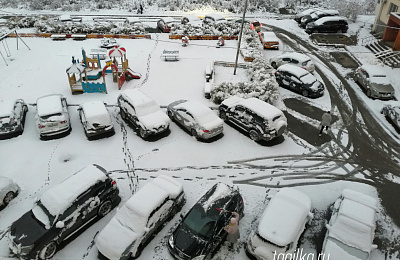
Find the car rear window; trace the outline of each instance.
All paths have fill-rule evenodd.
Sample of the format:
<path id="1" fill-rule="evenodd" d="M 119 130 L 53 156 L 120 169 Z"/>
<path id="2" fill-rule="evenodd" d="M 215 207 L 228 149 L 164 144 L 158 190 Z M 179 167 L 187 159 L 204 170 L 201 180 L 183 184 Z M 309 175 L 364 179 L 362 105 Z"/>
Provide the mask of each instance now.
<path id="1" fill-rule="evenodd" d="M 46 120 L 52 117 L 56 117 L 61 116 L 63 115 L 60 113 L 54 113 L 56 114 L 52 114 L 39 117 L 44 120 Z"/>

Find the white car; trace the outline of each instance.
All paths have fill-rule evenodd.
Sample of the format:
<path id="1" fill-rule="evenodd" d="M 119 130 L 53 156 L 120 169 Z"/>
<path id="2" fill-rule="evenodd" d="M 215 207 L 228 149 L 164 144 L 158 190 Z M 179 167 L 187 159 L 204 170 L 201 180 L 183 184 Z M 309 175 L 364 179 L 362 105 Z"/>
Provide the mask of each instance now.
<path id="1" fill-rule="evenodd" d="M 120 208 L 116 214 L 98 235 L 94 241 L 100 253 L 108 259 L 128 259 L 132 257 L 137 258 L 148 240 L 152 238 L 155 233 L 161 229 L 166 220 L 174 216 L 181 208 L 184 202 L 184 196 L 183 185 L 169 176 L 161 175 L 147 183 L 137 192 Z"/>
<path id="2" fill-rule="evenodd" d="M 196 101 L 178 100 L 168 105 L 167 110 L 168 116 L 173 120 L 178 123 L 183 127 L 187 129 L 196 139 L 209 139 L 218 135 L 222 134 L 223 130 L 223 121 L 208 107 Z"/>
<path id="3" fill-rule="evenodd" d="M 19 190 L 19 186 L 10 179 L 6 177 L 0 176 L 0 206 L 4 206 L 8 205 L 11 200 L 17 195 L 20 189 Z"/>
<path id="4" fill-rule="evenodd" d="M 305 229 L 305 225 L 314 217 L 311 211 L 311 201 L 309 197 L 303 193 L 293 188 L 283 188 L 273 196 L 260 219 L 259 225 L 256 230 L 252 230 L 247 242 L 246 251 L 258 259 L 267 260 L 275 260 L 278 255 L 290 255 L 296 250 L 299 239 Z"/>
<path id="5" fill-rule="evenodd" d="M 80 105 L 78 109 L 80 119 L 87 137 L 89 139 L 95 136 L 98 136 L 110 133 L 110 134 L 114 133 L 114 129 L 111 117 L 105 105 L 102 101 L 91 101 L 93 102 L 88 102 Z"/>
<path id="6" fill-rule="evenodd" d="M 326 225 L 327 229 L 323 245 L 322 252 L 325 255 L 329 255 L 331 259 L 350 260 L 367 260 L 371 259 L 370 254 L 377 246 L 373 244 L 374 235 L 376 224 L 376 220 L 377 200 L 365 194 L 349 189 L 345 189 L 333 205 L 333 212 L 329 224 Z"/>
<path id="7" fill-rule="evenodd" d="M 52 94 L 54 95 L 49 95 L 38 98 L 36 102 L 36 108 L 37 112 L 36 117 L 36 122 L 41 139 L 42 137 L 52 136 L 70 131 L 71 127 L 70 122 L 70 118 L 68 110 L 66 98 L 59 94 Z"/>
<path id="8" fill-rule="evenodd" d="M 306 55 L 301 53 L 293 52 L 288 52 L 290 53 L 286 53 L 270 58 L 270 63 L 273 68 L 276 69 L 282 65 L 285 64 L 290 64 L 304 69 L 310 72 L 314 72 L 315 68 L 315 64 L 314 63 L 309 56 Z"/>
<path id="9" fill-rule="evenodd" d="M 193 25 L 191 26 L 201 27 L 203 22 L 198 16 L 192 15 L 188 15 L 183 17 L 182 16 L 181 23 L 184 24 L 188 24 Z"/>
<path id="10" fill-rule="evenodd" d="M 222 15 L 218 14 L 206 14 L 204 18 L 203 23 L 208 24 L 213 24 L 226 23 L 227 21 Z"/>

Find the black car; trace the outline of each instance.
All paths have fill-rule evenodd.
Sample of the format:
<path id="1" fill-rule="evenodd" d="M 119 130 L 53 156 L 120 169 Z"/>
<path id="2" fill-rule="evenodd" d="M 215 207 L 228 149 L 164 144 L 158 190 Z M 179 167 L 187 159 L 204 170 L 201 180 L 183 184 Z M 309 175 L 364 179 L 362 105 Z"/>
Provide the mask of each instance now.
<path id="1" fill-rule="evenodd" d="M 331 16 L 329 17 L 324 17 L 313 22 L 308 23 L 305 30 L 308 34 L 315 33 L 346 33 L 348 30 L 348 23 L 346 18 L 344 17 L 335 16 Z"/>
<path id="2" fill-rule="evenodd" d="M 311 97 L 316 98 L 322 96 L 324 92 L 324 85 L 309 72 L 306 70 L 290 64 L 286 64 L 279 67 L 275 73 L 276 79 L 279 85 L 293 91 L 301 94 L 306 97 Z"/>
<path id="3" fill-rule="evenodd" d="M 89 165 L 66 179 L 59 184 L 54 186 L 44 193 L 31 210 L 26 213 L 12 224 L 9 233 L 9 246 L 13 254 L 20 258 L 29 259 L 48 259 L 53 257 L 61 243 L 68 239 L 92 221 L 97 220 L 110 212 L 118 198 L 119 191 L 115 181 L 108 174 L 105 169 L 97 165 Z"/>
<path id="4" fill-rule="evenodd" d="M 301 18 L 301 23 L 298 25 L 302 28 L 306 28 L 306 25 L 311 22 L 315 21 L 321 18 L 331 16 L 338 16 L 339 14 L 340 13 L 336 10 L 317 10 L 317 11 L 311 14 L 307 15 Z"/>
<path id="5" fill-rule="evenodd" d="M 27 104 L 21 99 L 17 99 L 12 101 L 6 101 L 0 102 L 0 137 L 13 134 L 22 134 L 24 129 L 26 114 L 28 110 Z"/>
<path id="6" fill-rule="evenodd" d="M 244 206 L 243 200 L 238 190 L 222 183 L 217 183 L 199 200 L 183 218 L 181 222 L 173 232 L 169 239 L 168 246 L 169 251 L 175 258 L 181 260 L 204 259 L 211 259 L 213 253 L 218 246 L 226 239 L 227 232 L 222 228 L 228 224 L 233 212 L 237 212 L 241 216 L 243 216 Z"/>

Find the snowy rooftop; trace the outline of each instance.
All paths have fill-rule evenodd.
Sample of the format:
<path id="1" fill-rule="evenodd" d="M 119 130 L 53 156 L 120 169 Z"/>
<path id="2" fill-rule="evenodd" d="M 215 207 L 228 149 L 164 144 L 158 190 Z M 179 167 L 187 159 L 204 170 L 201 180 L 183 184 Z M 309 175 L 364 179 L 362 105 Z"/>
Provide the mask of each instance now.
<path id="1" fill-rule="evenodd" d="M 311 209 L 311 201 L 309 197 L 303 193 L 292 188 L 283 188 L 271 199 L 262 216 L 258 228 L 259 234 L 266 239 L 280 246 L 285 246 L 294 241 L 296 237 L 302 230 L 305 221 Z M 294 219 L 293 216 L 297 216 Z"/>
<path id="2" fill-rule="evenodd" d="M 89 165 L 69 177 L 63 181 L 59 184 L 54 186 L 45 193 L 42 196 L 40 200 L 41 202 L 47 209 L 51 215 L 56 216 L 63 212 L 67 208 L 71 205 L 74 200 L 83 192 L 89 188 L 95 183 L 103 181 L 107 179 L 106 173 L 101 169 L 95 165 Z"/>
<path id="3" fill-rule="evenodd" d="M 36 103 L 37 105 L 37 112 L 39 116 L 44 116 L 53 114 L 60 113 L 64 110 L 63 109 L 61 101 L 62 95 L 54 94 L 56 95 L 50 95 L 38 98 Z"/>

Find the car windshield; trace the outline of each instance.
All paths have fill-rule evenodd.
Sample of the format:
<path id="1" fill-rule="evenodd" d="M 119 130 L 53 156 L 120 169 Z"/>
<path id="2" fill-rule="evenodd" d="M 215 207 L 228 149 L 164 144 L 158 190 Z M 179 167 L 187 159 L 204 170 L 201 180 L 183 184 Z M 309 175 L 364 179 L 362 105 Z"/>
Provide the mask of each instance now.
<path id="1" fill-rule="evenodd" d="M 348 245 L 339 240 L 336 239 L 332 237 L 330 237 L 327 239 L 335 244 L 348 254 L 352 256 L 354 256 L 358 259 L 362 260 L 366 260 L 369 259 L 369 254 L 366 252 L 354 247 Z"/>
<path id="2" fill-rule="evenodd" d="M 310 61 L 311 63 L 311 60 L 307 60 L 303 62 L 302 65 L 303 66 L 307 66 Z"/>
<path id="3" fill-rule="evenodd" d="M 280 246 L 268 240 L 263 237 L 257 232 L 256 233 L 256 234 L 258 237 L 259 238 L 263 241 L 272 245 L 275 247 L 280 248 L 285 248 L 285 246 Z"/>
<path id="4" fill-rule="evenodd" d="M 47 120 L 53 117 L 62 117 L 62 114 L 60 113 L 54 113 L 56 114 L 52 114 L 39 117 L 44 120 Z"/>
<path id="5" fill-rule="evenodd" d="M 190 229 L 195 233 L 199 235 L 208 239 L 212 236 L 216 221 L 217 218 L 220 212 L 216 209 L 214 210 L 218 213 L 216 214 L 209 214 L 212 213 L 213 209 L 209 210 L 206 213 L 203 208 L 200 204 L 196 204 L 186 217 L 183 223 Z"/>
<path id="6" fill-rule="evenodd" d="M 55 216 L 51 215 L 49 212 L 41 202 L 42 201 L 38 201 L 34 207 L 33 207 L 32 211 L 36 219 L 38 220 L 48 229 L 50 225 L 54 222 L 55 218 Z"/>
<path id="7" fill-rule="evenodd" d="M 312 74 L 308 73 L 304 75 L 299 79 L 301 79 L 303 83 L 308 84 L 312 84 L 317 81 L 315 77 Z"/>

